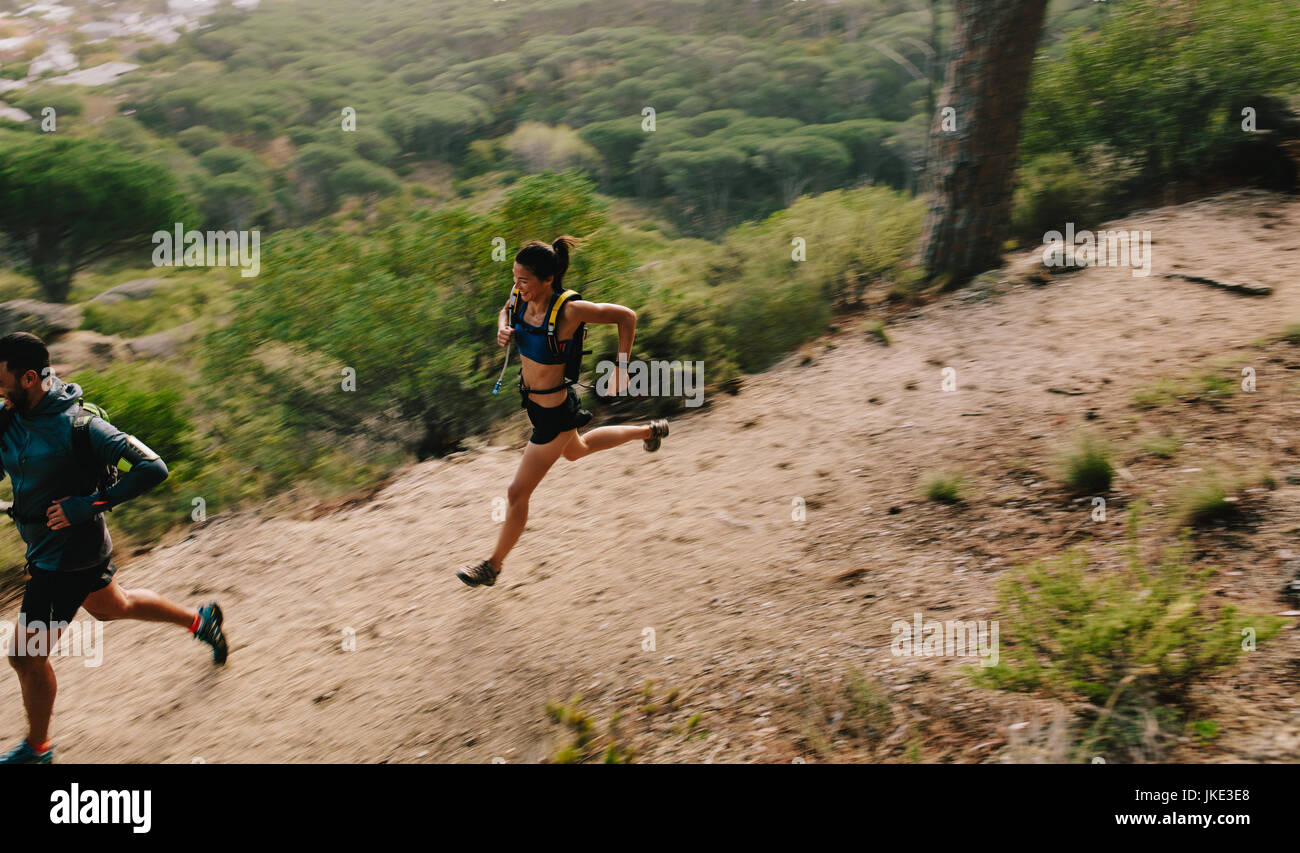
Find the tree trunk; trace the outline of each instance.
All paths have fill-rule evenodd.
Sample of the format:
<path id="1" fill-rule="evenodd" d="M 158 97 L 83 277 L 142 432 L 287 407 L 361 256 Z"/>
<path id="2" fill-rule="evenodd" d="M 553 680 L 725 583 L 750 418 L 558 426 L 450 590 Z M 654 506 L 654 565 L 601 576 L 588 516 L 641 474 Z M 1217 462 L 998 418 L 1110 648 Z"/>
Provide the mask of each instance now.
<path id="1" fill-rule="evenodd" d="M 932 118 L 928 172 L 930 204 L 918 258 L 928 277 L 956 284 L 1000 264 L 1001 242 L 1007 235 L 1022 114 L 1025 107 L 1035 52 L 1042 28 L 1047 0 L 956 0 L 951 53 L 938 112 Z M 945 107 L 955 109 L 955 130 L 945 130 Z"/>

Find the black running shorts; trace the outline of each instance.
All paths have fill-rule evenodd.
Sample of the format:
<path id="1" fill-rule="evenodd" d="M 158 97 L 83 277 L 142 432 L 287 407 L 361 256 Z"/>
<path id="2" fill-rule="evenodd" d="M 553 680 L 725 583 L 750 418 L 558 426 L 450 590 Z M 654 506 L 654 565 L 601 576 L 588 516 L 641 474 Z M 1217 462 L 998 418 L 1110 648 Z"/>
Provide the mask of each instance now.
<path id="1" fill-rule="evenodd" d="M 55 571 L 45 570 L 29 565 L 28 570 L 30 576 L 26 585 L 19 615 L 20 624 L 40 623 L 42 627 L 55 623 L 70 623 L 78 610 L 89 595 L 107 586 L 112 580 L 117 569 L 110 559 L 97 567 L 73 571 Z"/>
<path id="2" fill-rule="evenodd" d="M 589 423 L 593 416 L 591 412 L 581 409 L 577 392 L 570 385 L 565 401 L 556 407 L 541 407 L 528 398 L 525 406 L 530 420 L 534 428 L 530 438 L 531 443 L 541 445 L 548 444 L 565 431 L 582 427 Z"/>

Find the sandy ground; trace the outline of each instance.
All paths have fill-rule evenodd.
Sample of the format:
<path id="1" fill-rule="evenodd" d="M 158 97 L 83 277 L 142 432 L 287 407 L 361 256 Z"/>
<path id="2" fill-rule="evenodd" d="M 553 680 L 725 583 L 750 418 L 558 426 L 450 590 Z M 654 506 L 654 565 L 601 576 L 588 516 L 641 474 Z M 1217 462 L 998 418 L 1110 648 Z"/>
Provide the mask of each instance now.
<path id="1" fill-rule="evenodd" d="M 964 671 L 972 659 L 894 657 L 889 650 L 894 619 L 998 619 L 995 580 L 1026 560 L 1086 542 L 1101 566 L 1117 562 L 1125 505 L 1141 495 L 1160 509 L 1197 468 L 1276 471 L 1278 488 L 1250 493 L 1259 515 L 1250 530 L 1202 536 L 1202 551 L 1217 562 L 1216 598 L 1274 613 L 1289 610 L 1278 589 L 1300 543 L 1300 489 L 1282 475 L 1299 464 L 1300 346 L 1251 344 L 1300 319 L 1300 201 L 1245 191 L 1133 216 L 1117 226 L 1149 229 L 1155 242 L 1153 274 L 1142 279 L 1124 268 L 1090 268 L 1037 285 L 1025 279 L 1037 253 L 1016 255 L 999 275 L 894 319 L 887 348 L 863 333 L 861 317 L 746 383 L 740 395 L 713 394 L 704 410 L 676 419 L 660 453 L 646 454 L 638 442 L 555 467 L 535 495 L 528 529 L 495 588 L 466 589 L 453 571 L 487 554 L 496 533 L 492 500 L 504 495 L 527 431 L 522 412 L 515 416 L 515 447 L 491 446 L 409 467 L 371 500 L 319 518 L 246 515 L 212 518 L 183 540 L 128 562 L 118 578 L 189 603 L 216 597 L 225 609 L 232 650 L 228 665 L 214 668 L 204 648 L 174 627 L 108 623 L 102 667 L 60 659 L 55 732 L 61 762 L 529 762 L 545 760 L 568 741 L 544 705 L 578 695 L 599 725 L 622 713 L 617 735 L 644 761 L 1033 761 L 1053 757 L 1044 726 L 1056 711 L 1044 700 L 974 688 Z M 1282 633 L 1207 686 L 1201 699 L 1222 730 L 1213 744 L 1182 744 L 1170 757 L 1185 761 L 1300 761 L 1300 633 L 1291 617 Z M 1090 504 L 1068 497 L 1054 476 L 1054 455 L 1085 424 L 1119 447 L 1121 465 L 1106 523 L 1092 521 Z M 1256 368 L 1258 391 L 1235 394 L 1219 408 L 1192 402 L 1143 413 L 1130 404 L 1135 390 L 1211 367 L 1238 383 L 1241 366 Z M 836 696 L 853 670 L 874 681 L 891 708 L 887 735 L 871 740 L 836 731 Z M 974 490 L 965 507 L 934 504 L 918 494 L 918 479 L 939 467 L 961 470 Z M 24 732 L 16 678 L 0 677 L 0 742 L 16 741 Z M 1251 298 L 1161 276 L 1172 271 L 1268 284 L 1273 295 Z M 1162 461 L 1134 449 L 1138 436 L 1174 429 L 1185 439 L 1177 458 Z M 942 369 L 954 368 L 957 390 L 941 391 Z M 806 502 L 806 519 L 791 519 L 796 497 Z"/>

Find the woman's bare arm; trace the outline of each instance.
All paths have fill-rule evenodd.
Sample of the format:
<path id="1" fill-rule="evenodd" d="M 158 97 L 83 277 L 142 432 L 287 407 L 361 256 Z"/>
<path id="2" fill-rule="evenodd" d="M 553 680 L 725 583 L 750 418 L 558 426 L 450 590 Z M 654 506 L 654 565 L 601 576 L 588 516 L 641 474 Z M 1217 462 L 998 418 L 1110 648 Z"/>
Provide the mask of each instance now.
<path id="1" fill-rule="evenodd" d="M 617 325 L 619 331 L 618 356 L 614 374 L 611 378 L 608 389 L 609 394 L 617 394 L 628 385 L 627 363 L 630 359 L 635 330 L 637 315 L 632 309 L 622 305 L 611 303 L 597 303 L 578 301 L 572 305 L 574 315 L 581 323 Z"/>
<path id="2" fill-rule="evenodd" d="M 618 352 L 620 361 L 630 358 L 631 350 L 634 339 L 637 315 L 632 309 L 622 305 L 611 303 L 598 303 L 579 301 L 571 304 L 573 315 L 578 321 L 593 324 L 602 324 L 617 325 L 619 332 Z"/>

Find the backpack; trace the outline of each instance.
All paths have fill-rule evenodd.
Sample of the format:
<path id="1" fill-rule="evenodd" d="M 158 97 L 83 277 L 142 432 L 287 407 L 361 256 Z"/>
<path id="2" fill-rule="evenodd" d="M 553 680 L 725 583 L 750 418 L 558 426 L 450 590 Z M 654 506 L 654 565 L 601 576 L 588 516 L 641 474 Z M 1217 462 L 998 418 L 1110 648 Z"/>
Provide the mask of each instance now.
<path id="1" fill-rule="evenodd" d="M 108 413 L 97 405 L 77 399 L 78 410 L 73 417 L 72 446 L 77 470 L 81 477 L 75 488 L 90 493 L 106 490 L 118 481 L 118 470 L 116 466 L 102 463 L 97 460 L 92 449 L 89 429 L 91 421 L 95 416 L 107 421 Z M 15 414 L 9 405 L 0 410 L 0 441 L 2 441 Z M 3 511 L 12 518 L 18 519 L 12 504 Z"/>
<path id="2" fill-rule="evenodd" d="M 74 455 L 78 463 L 78 468 L 86 473 L 87 481 L 91 483 L 91 491 L 103 493 L 118 481 L 119 471 L 116 465 L 108 465 L 97 460 L 92 449 L 89 429 L 91 420 L 96 417 L 108 423 L 108 413 L 98 405 L 78 399 L 79 410 L 73 417 L 72 444 Z"/>
<path id="3" fill-rule="evenodd" d="M 546 315 L 546 330 L 548 347 L 551 353 L 557 355 L 561 354 L 561 344 L 556 335 L 562 310 L 566 303 L 572 300 L 581 299 L 581 294 L 572 290 L 565 290 L 560 293 L 553 293 Z M 578 326 L 571 341 L 573 345 L 567 354 L 564 373 L 567 384 L 576 383 L 580 376 L 582 357 L 592 351 L 582 349 L 587 334 L 586 323 L 582 322 Z M 507 308 L 513 323 L 521 320 L 526 304 L 519 296 L 518 288 L 512 290 Z"/>

